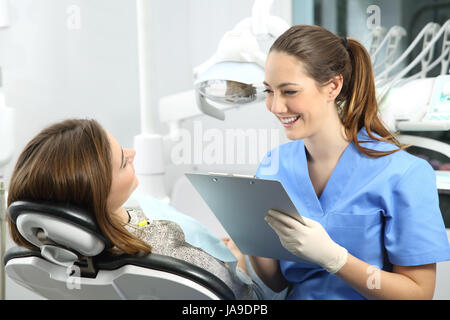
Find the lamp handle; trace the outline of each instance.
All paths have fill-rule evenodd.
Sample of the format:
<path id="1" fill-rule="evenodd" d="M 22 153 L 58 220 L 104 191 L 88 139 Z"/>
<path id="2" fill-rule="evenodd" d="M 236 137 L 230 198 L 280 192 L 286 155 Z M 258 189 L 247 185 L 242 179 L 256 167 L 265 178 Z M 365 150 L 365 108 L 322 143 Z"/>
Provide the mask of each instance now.
<path id="1" fill-rule="evenodd" d="M 199 91 L 196 88 L 195 93 L 197 104 L 202 112 L 217 119 L 221 120 L 225 120 L 225 115 L 223 111 L 213 106 L 206 101 L 205 97 L 201 95 Z"/>

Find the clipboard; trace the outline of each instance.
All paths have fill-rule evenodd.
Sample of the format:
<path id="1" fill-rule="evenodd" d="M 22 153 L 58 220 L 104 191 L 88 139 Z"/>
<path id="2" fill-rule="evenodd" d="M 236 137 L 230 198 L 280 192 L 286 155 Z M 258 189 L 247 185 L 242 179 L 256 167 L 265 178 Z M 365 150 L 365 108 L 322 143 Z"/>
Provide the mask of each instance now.
<path id="1" fill-rule="evenodd" d="M 267 180 L 249 176 L 213 173 L 185 173 L 186 177 L 198 192 L 243 254 L 304 263 L 309 263 L 292 254 L 281 245 L 278 235 L 267 223 L 264 219 L 269 209 L 280 211 L 303 223 L 302 218 L 281 183 L 276 180 Z"/>

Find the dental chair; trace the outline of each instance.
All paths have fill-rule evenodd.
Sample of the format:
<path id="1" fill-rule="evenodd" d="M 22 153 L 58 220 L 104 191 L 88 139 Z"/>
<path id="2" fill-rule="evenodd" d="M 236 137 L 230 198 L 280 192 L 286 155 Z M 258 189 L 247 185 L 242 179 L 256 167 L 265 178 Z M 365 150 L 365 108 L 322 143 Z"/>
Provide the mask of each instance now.
<path id="1" fill-rule="evenodd" d="M 113 245 L 102 233 L 90 214 L 84 210 L 73 206 L 40 202 L 18 201 L 11 204 L 8 209 L 8 214 L 17 227 L 22 236 L 41 250 L 32 250 L 21 247 L 14 247 L 8 250 L 3 259 L 7 275 L 17 283 L 48 299 L 165 299 L 176 300 L 180 299 L 199 300 L 220 299 L 235 300 L 234 294 L 224 282 L 206 270 L 181 260 L 166 256 L 151 253 L 145 256 L 136 256 L 124 254 L 119 255 L 113 254 L 108 251 Z"/>

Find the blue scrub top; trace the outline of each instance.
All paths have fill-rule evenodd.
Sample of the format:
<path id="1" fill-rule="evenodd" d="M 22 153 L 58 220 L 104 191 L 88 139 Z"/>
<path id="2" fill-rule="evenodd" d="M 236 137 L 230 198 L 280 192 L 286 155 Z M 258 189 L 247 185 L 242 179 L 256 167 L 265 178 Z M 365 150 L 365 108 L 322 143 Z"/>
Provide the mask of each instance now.
<path id="1" fill-rule="evenodd" d="M 309 176 L 304 143 L 299 139 L 279 146 L 268 153 L 259 165 L 256 177 L 280 181 L 301 215 L 319 221 L 333 240 L 347 249 L 349 253 L 363 261 L 386 271 L 392 271 L 392 265 L 411 266 L 428 264 L 450 260 L 450 247 L 439 206 L 435 174 L 431 166 L 425 161 L 402 150 L 390 155 L 378 158 L 367 157 L 356 148 L 352 141 L 344 151 L 319 199 L 315 192 Z M 286 279 L 294 285 L 287 299 L 363 299 L 365 298 L 338 277 L 317 266 L 288 261 L 280 261 L 281 270 Z M 363 127 L 358 134 L 358 141 L 368 141 L 360 145 L 366 148 L 383 151 L 396 150 L 396 146 L 390 143 L 375 141 L 368 136 L 367 131 Z"/>

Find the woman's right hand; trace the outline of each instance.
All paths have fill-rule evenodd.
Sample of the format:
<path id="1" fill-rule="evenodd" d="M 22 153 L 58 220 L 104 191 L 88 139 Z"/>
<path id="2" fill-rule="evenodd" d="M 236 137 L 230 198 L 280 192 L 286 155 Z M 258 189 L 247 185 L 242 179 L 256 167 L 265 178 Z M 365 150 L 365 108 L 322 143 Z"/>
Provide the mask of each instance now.
<path id="1" fill-rule="evenodd" d="M 250 262 L 255 272 L 258 276 L 264 283 L 268 287 L 275 292 L 280 292 L 288 286 L 289 282 L 286 280 L 281 272 L 279 261 L 275 259 L 262 257 L 253 256 L 249 256 Z"/>
<path id="2" fill-rule="evenodd" d="M 242 253 L 231 238 L 222 238 L 221 240 L 225 245 L 233 254 L 237 259 L 238 261 L 237 265 L 243 270 L 248 274 L 244 256 Z"/>

